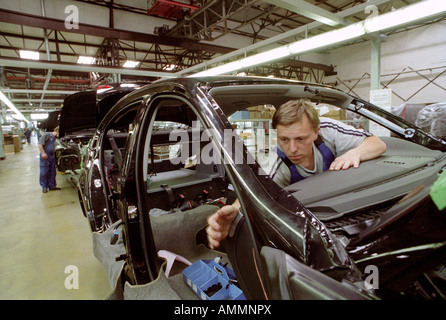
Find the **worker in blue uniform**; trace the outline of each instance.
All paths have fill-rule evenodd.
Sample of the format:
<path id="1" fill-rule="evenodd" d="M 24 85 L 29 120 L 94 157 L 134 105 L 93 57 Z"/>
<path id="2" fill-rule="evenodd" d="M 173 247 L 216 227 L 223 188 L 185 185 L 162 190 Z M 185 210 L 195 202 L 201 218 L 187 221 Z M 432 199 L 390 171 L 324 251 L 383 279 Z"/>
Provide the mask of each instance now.
<path id="1" fill-rule="evenodd" d="M 40 151 L 40 175 L 39 180 L 42 188 L 42 192 L 45 193 L 51 190 L 61 190 L 57 187 L 56 178 L 56 170 L 54 152 L 54 143 L 58 136 L 59 128 L 57 127 L 51 132 L 46 132 L 41 136 L 39 140 L 38 147 Z"/>

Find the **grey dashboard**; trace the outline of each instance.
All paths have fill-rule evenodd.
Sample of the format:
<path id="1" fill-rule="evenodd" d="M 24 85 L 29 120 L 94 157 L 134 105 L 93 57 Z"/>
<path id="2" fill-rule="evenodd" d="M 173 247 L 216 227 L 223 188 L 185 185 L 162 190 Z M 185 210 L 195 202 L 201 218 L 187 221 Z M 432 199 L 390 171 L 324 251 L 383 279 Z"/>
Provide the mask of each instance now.
<path id="1" fill-rule="evenodd" d="M 341 171 L 328 171 L 308 179 L 303 180 L 285 188 L 321 220 L 326 221 L 341 217 L 346 214 L 401 197 L 408 193 L 420 185 L 435 181 L 441 168 L 446 165 L 446 154 L 439 151 L 435 151 L 407 141 L 391 137 L 381 137 L 388 147 L 386 153 L 375 159 L 361 163 L 360 167 Z"/>

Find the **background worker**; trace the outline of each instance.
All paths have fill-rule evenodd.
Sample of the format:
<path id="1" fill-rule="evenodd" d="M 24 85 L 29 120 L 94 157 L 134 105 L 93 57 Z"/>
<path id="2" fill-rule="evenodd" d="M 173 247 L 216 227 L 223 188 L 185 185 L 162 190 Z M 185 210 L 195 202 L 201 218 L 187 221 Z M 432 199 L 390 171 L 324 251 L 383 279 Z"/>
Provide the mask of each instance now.
<path id="1" fill-rule="evenodd" d="M 58 136 L 59 128 L 57 127 L 51 132 L 45 132 L 40 138 L 38 143 L 38 147 L 40 151 L 40 174 L 39 181 L 42 188 L 42 192 L 45 193 L 51 190 L 61 190 L 57 187 L 56 178 L 56 168 L 54 154 L 54 143 Z"/>

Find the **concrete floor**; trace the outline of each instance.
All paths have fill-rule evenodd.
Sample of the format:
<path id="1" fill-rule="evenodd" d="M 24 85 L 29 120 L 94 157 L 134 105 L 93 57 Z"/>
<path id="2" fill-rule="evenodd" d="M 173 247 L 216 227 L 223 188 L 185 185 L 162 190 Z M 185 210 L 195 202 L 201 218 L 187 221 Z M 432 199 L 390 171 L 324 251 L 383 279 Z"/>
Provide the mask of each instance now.
<path id="1" fill-rule="evenodd" d="M 5 160 L 0 160 L 0 299 L 84 300 L 105 298 L 111 290 L 105 271 L 93 254 L 91 233 L 88 222 L 82 213 L 75 189 L 61 173 L 57 174 L 57 183 L 61 190 L 42 193 L 39 183 L 39 152 L 37 146 L 37 139 L 34 135 L 31 144 L 24 144 L 21 153 L 7 154 Z M 79 289 L 67 289 L 65 284 L 75 284 L 74 277 L 77 268 Z"/>

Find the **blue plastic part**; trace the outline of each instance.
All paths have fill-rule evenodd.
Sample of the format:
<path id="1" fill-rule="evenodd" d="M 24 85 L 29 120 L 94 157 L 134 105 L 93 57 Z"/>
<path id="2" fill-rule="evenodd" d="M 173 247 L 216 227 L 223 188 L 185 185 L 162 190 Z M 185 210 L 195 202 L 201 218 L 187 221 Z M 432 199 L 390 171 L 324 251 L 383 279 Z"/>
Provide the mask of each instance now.
<path id="1" fill-rule="evenodd" d="M 224 267 L 212 260 L 199 260 L 183 270 L 183 280 L 200 299 L 205 300 L 247 300 L 240 288 L 230 282 L 230 279 L 235 279 L 235 275 L 232 269 L 228 267 Z M 210 287 L 219 283 L 221 284 L 221 289 L 216 292 L 210 297 L 205 293 Z"/>

